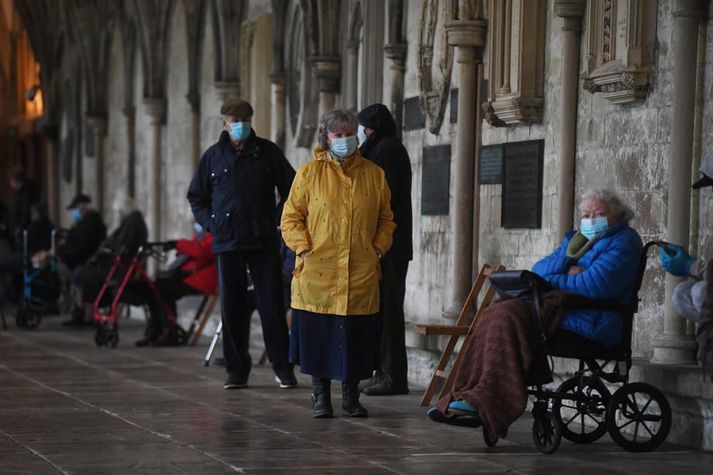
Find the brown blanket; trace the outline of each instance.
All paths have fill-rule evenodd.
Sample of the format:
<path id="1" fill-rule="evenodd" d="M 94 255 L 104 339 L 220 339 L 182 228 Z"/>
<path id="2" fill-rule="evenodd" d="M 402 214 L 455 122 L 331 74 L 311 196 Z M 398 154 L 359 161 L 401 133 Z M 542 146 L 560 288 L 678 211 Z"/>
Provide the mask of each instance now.
<path id="1" fill-rule="evenodd" d="M 457 372 L 452 392 L 438 401 L 437 408 L 448 417 L 447 405 L 454 400 L 464 400 L 476 408 L 480 416 L 498 437 L 504 437 L 510 424 L 524 413 L 527 400 L 527 374 L 531 367 L 535 351 L 544 343 L 533 305 L 520 300 L 510 300 L 493 304 L 484 311 L 474 330 L 467 338 L 461 351 L 465 352 Z M 542 309 L 548 337 L 556 332 L 560 323 L 565 305 L 572 295 L 559 291 L 545 293 L 542 300 Z"/>

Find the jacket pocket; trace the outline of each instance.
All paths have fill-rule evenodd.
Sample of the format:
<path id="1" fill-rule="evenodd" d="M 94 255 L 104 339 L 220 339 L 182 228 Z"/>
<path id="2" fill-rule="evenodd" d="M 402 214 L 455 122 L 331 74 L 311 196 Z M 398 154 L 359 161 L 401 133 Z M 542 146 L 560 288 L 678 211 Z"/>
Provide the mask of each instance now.
<path id="1" fill-rule="evenodd" d="M 231 212 L 224 212 L 222 213 L 215 213 L 212 215 L 211 230 L 212 234 L 221 241 L 228 241 L 234 238 L 233 228 L 231 224 Z"/>

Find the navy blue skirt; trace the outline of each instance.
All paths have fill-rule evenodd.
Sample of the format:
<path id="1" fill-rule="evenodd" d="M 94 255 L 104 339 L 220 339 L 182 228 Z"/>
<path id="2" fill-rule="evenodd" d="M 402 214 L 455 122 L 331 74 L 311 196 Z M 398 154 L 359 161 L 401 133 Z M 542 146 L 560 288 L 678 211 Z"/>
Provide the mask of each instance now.
<path id="1" fill-rule="evenodd" d="M 290 362 L 300 366 L 300 372 L 321 378 L 353 382 L 370 378 L 376 367 L 382 331 L 382 319 L 379 314 L 363 316 L 342 316 L 314 313 L 293 308 L 290 338 Z"/>

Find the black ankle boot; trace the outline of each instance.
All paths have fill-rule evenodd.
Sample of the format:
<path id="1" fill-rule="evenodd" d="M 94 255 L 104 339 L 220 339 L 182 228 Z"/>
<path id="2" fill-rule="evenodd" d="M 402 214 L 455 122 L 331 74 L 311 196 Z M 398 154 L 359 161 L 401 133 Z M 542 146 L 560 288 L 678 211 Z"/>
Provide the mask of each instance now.
<path id="1" fill-rule="evenodd" d="M 349 417 L 368 417 L 368 412 L 359 402 L 360 393 L 359 392 L 358 382 L 350 383 L 352 382 L 342 382 L 342 391 L 343 397 L 342 406 L 344 414 Z"/>
<path id="2" fill-rule="evenodd" d="M 331 396 L 330 391 L 331 381 L 328 379 L 322 379 L 315 377 L 312 378 L 313 386 L 312 402 L 313 416 L 315 418 L 329 418 L 333 417 L 333 409 L 331 403 Z"/>

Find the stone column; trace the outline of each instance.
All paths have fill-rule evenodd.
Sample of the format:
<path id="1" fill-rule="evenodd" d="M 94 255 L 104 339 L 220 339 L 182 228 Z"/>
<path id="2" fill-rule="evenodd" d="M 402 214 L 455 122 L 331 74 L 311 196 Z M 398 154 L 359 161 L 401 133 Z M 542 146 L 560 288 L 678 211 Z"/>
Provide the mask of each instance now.
<path id="1" fill-rule="evenodd" d="M 156 241 L 162 239 L 161 230 L 162 196 L 161 177 L 161 165 L 163 148 L 162 145 L 162 128 L 165 123 L 166 107 L 166 101 L 162 98 L 145 98 L 144 103 L 145 109 L 150 119 L 151 132 L 149 142 L 149 164 L 150 162 L 148 182 L 150 187 L 148 195 L 151 206 L 152 213 L 151 220 L 150 239 Z"/>
<path id="2" fill-rule="evenodd" d="M 695 102 L 698 32 L 700 21 L 704 17 L 707 1 L 697 0 L 675 0 L 673 11 L 673 87 L 671 127 L 672 127 L 669 166 L 667 233 L 667 239 L 687 249 L 689 245 L 690 219 L 691 177 Z M 683 280 L 666 273 L 663 334 L 655 342 L 652 362 L 671 364 L 691 363 L 695 361 L 695 342 L 686 335 L 686 321 L 675 312 L 672 303 L 672 295 L 674 287 Z"/>
<path id="3" fill-rule="evenodd" d="M 484 66 L 481 62 L 477 68 L 477 73 L 476 82 L 477 88 L 476 93 L 476 126 L 477 132 L 475 135 L 475 164 L 473 176 L 473 222 L 472 255 L 471 282 L 475 280 L 480 270 L 479 256 L 480 228 L 480 207 L 481 203 L 480 196 L 479 172 L 481 159 L 482 135 L 481 131 L 482 127 L 482 109 L 479 104 L 483 86 L 484 76 Z"/>
<path id="4" fill-rule="evenodd" d="M 61 215 L 60 190 L 60 179 L 58 150 L 59 132 L 58 127 L 54 125 L 46 125 L 41 129 L 45 138 L 46 155 L 46 174 L 45 178 L 47 185 L 47 203 L 49 218 L 55 223 L 59 224 Z"/>
<path id="5" fill-rule="evenodd" d="M 401 136 L 403 117 L 404 85 L 405 67 L 407 52 L 407 44 L 389 44 L 384 46 L 385 54 L 390 61 L 391 65 L 391 88 L 389 102 L 389 106 L 397 126 L 397 135 Z"/>
<path id="6" fill-rule="evenodd" d="M 285 132 L 286 110 L 286 79 L 284 71 L 281 71 L 270 74 L 271 86 L 271 140 L 283 149 L 285 145 Z"/>
<path id="7" fill-rule="evenodd" d="M 343 92 L 343 101 L 345 109 L 359 110 L 358 97 L 359 76 L 358 59 L 359 40 L 352 38 L 346 41 L 345 82 L 345 89 Z"/>
<path id="8" fill-rule="evenodd" d="M 136 153 L 135 152 L 135 107 L 128 105 L 124 107 L 123 111 L 126 121 L 126 136 L 128 148 L 127 167 L 127 184 L 126 193 L 134 199 L 136 190 L 135 185 L 136 182 L 135 177 Z"/>
<path id="9" fill-rule="evenodd" d="M 96 209 L 100 214 L 105 215 L 106 210 L 104 196 L 104 139 L 107 133 L 107 119 L 103 116 L 90 116 L 87 120 L 94 136 L 95 159 L 96 161 L 95 172 L 96 194 Z"/>
<path id="10" fill-rule="evenodd" d="M 201 148 L 200 139 L 201 135 L 200 112 L 200 93 L 193 91 L 188 94 L 187 98 L 191 109 L 191 147 L 190 151 L 192 166 L 193 164 L 193 170 L 197 169 L 201 154 Z"/>
<path id="11" fill-rule="evenodd" d="M 454 200 L 452 224 L 453 228 L 453 243 L 452 247 L 453 259 L 453 294 L 450 308 L 446 312 L 448 316 L 457 316 L 470 290 L 472 282 L 473 195 L 473 187 L 476 137 L 480 132 L 480 124 L 476 122 L 477 112 L 477 70 L 483 47 L 485 43 L 487 22 L 483 20 L 460 20 L 447 23 L 446 28 L 448 43 L 456 48 L 456 60 L 459 65 L 458 74 L 458 118 L 453 166 L 454 186 Z"/>
<path id="12" fill-rule="evenodd" d="M 314 76 L 319 80 L 319 117 L 321 118 L 325 113 L 334 109 L 336 104 L 336 97 L 339 90 L 339 86 L 341 67 L 341 61 L 339 57 L 318 56 L 311 58 L 311 62 Z"/>
<path id="13" fill-rule="evenodd" d="M 559 198 L 559 214 L 557 240 L 561 239 L 573 226 L 574 204 L 577 102 L 579 79 L 579 67 L 581 22 L 586 6 L 586 0 L 555 0 L 554 6 L 555 14 L 563 19 L 562 28 L 563 33 L 562 52 L 562 80 L 560 117 L 561 123 L 559 155 L 560 159 L 558 192 Z"/>

